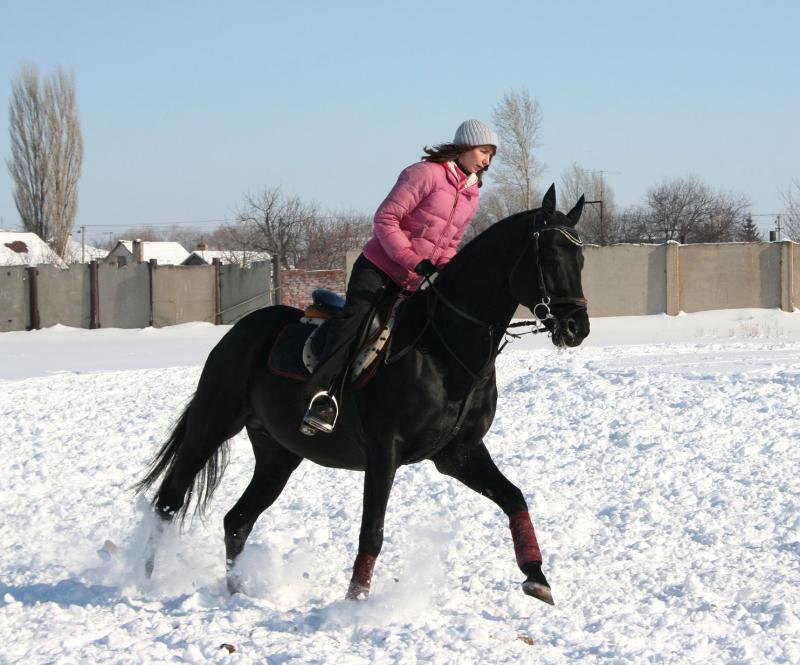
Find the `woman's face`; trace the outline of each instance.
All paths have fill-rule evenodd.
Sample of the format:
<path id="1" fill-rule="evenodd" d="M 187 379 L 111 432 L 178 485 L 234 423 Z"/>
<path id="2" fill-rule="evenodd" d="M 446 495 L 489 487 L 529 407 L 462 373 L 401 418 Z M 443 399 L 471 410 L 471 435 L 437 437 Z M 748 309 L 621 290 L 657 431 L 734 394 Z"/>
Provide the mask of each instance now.
<path id="1" fill-rule="evenodd" d="M 482 146 L 477 146 L 461 154 L 459 158 L 459 163 L 470 173 L 477 173 L 483 170 L 490 165 L 492 158 L 495 153 L 495 147 L 487 144 Z"/>

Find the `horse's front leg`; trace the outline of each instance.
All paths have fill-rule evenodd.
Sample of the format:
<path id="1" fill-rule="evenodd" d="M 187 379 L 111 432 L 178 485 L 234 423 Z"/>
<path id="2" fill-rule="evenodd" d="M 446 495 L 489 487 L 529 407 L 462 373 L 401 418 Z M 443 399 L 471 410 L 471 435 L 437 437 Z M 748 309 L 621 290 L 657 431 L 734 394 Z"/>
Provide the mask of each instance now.
<path id="1" fill-rule="evenodd" d="M 382 547 L 385 514 L 391 489 L 396 472 L 397 466 L 391 443 L 385 442 L 385 448 L 380 448 L 381 443 L 377 444 L 378 450 L 368 450 L 364 481 L 363 504 L 358 553 L 354 564 L 352 576 L 346 598 L 350 600 L 362 600 L 368 598 L 375 563 Z"/>
<path id="2" fill-rule="evenodd" d="M 550 587 L 542 571 L 542 556 L 529 514 L 527 504 L 520 490 L 507 479 L 496 466 L 482 441 L 471 449 L 454 451 L 449 446 L 432 459 L 440 473 L 456 478 L 468 487 L 494 501 L 509 518 L 509 525 L 514 545 L 517 564 L 527 578 L 522 584 L 523 592 L 550 604 L 554 604 Z"/>

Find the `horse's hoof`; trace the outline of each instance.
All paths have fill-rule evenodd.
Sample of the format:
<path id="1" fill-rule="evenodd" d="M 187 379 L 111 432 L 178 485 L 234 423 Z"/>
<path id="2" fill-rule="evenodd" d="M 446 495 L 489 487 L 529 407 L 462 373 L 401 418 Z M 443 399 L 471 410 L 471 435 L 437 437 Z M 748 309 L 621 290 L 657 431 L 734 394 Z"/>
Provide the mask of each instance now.
<path id="1" fill-rule="evenodd" d="M 346 600 L 357 601 L 363 601 L 367 599 L 369 595 L 369 588 L 351 581 L 346 597 Z"/>
<path id="2" fill-rule="evenodd" d="M 532 596 L 550 605 L 554 606 L 554 603 L 550 587 L 537 582 L 527 580 L 522 583 L 522 588 L 525 594 Z"/>
<path id="3" fill-rule="evenodd" d="M 240 577 L 235 575 L 228 575 L 226 581 L 227 585 L 227 589 L 230 595 L 233 595 L 239 593 L 244 593 L 244 587 Z"/>

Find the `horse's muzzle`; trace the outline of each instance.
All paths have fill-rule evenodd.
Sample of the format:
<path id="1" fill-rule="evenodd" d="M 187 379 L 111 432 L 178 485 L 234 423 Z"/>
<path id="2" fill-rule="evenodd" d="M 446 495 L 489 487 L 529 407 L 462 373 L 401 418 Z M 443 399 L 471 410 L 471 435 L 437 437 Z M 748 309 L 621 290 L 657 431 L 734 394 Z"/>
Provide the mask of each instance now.
<path id="1" fill-rule="evenodd" d="M 562 317 L 556 316 L 552 321 L 551 337 L 554 345 L 561 347 L 578 347 L 588 335 L 590 329 L 588 316 L 586 307 L 577 307 Z"/>

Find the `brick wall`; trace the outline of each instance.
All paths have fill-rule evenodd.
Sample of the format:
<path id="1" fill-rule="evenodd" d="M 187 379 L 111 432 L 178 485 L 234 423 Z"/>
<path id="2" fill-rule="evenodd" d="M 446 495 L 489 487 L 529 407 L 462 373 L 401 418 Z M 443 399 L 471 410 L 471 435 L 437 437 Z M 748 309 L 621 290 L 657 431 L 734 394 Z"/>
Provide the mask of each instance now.
<path id="1" fill-rule="evenodd" d="M 298 269 L 289 270 L 283 269 L 281 273 L 281 304 L 302 308 L 311 303 L 311 292 L 318 288 L 324 288 L 343 296 L 346 290 L 345 279 L 345 270 L 323 270 L 309 271 Z"/>

